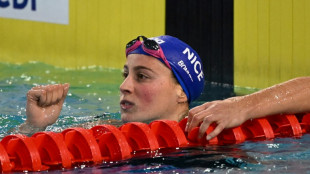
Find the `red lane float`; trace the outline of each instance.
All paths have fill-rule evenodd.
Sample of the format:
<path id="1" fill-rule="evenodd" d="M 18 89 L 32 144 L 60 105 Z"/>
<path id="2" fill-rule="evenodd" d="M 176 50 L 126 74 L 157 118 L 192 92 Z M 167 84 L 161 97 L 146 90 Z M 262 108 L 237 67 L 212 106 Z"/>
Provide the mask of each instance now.
<path id="1" fill-rule="evenodd" d="M 98 144 L 91 130 L 88 130 L 83 128 L 79 128 L 75 127 L 77 128 L 70 128 L 63 131 L 62 133 L 64 137 L 64 140 L 71 154 L 73 163 L 78 163 L 89 162 L 98 163 L 102 161 L 103 159 L 101 155 L 100 149 Z"/>
<path id="2" fill-rule="evenodd" d="M 242 127 L 242 129 L 245 135 L 247 140 L 265 140 L 272 139 L 275 137 L 274 132 L 270 124 L 266 118 L 258 118 L 260 119 L 249 120 L 244 123 Z"/>
<path id="3" fill-rule="evenodd" d="M 290 136 L 299 137 L 302 135 L 302 130 L 300 125 L 295 115 L 283 115 L 285 116 L 280 115 L 276 115 L 274 116 L 265 118 L 270 122 L 276 136 L 279 137 L 286 137 Z"/>
<path id="4" fill-rule="evenodd" d="M 52 166 L 56 166 L 54 167 L 60 166 L 63 168 L 69 168 L 71 167 L 72 159 L 71 155 L 65 142 L 62 134 L 58 133 L 50 132 L 38 132 L 32 136 L 34 139 L 36 146 L 38 150 L 43 164 L 45 165 Z"/>
<path id="5" fill-rule="evenodd" d="M 127 123 L 121 126 L 120 129 L 121 131 L 125 136 L 127 140 L 133 151 L 145 150 L 149 150 L 153 151 L 159 149 L 159 145 L 155 135 L 147 124 L 138 122 L 130 122 L 132 123 Z"/>
<path id="6" fill-rule="evenodd" d="M 2 139 L 1 143 L 4 147 L 6 150 L 8 155 L 9 155 L 14 171 L 36 171 L 45 170 L 48 168 L 42 164 L 39 152 L 32 138 L 30 138 L 24 135 L 19 134 L 17 135 L 11 135 L 7 136 Z"/>
<path id="7" fill-rule="evenodd" d="M 11 163 L 10 164 L 10 159 L 6 151 L 6 150 L 0 142 L 0 171 L 4 172 L 8 172 L 11 171 L 12 167 L 13 167 Z"/>
<path id="8" fill-rule="evenodd" d="M 119 129 L 112 125 L 99 125 L 92 128 L 91 129 L 93 132 L 94 137 L 95 137 L 100 148 L 101 154 L 105 161 L 115 161 L 127 159 L 131 157 L 131 148 L 128 143 L 125 136 L 124 135 Z"/>
<path id="9" fill-rule="evenodd" d="M 310 113 L 306 114 L 302 116 L 299 116 L 299 121 L 302 128 L 302 132 L 305 133 L 310 132 Z"/>
<path id="10" fill-rule="evenodd" d="M 60 133 L 48 132 L 39 132 L 30 137 L 19 134 L 6 136 L 1 140 L 0 147 L 0 172 L 29 171 L 38 171 L 68 168 L 81 164 L 97 164 L 106 161 L 116 161 L 128 159 L 142 153 L 155 151 L 161 148 L 170 148 L 196 146 L 219 145 L 242 143 L 247 140 L 256 141 L 269 140 L 278 137 L 299 137 L 306 133 L 310 133 L 310 114 L 301 114 L 297 115 L 280 115 L 270 116 L 263 118 L 249 120 L 240 126 L 222 131 L 218 136 L 208 141 L 205 136 L 215 129 L 216 125 L 211 124 L 202 138 L 198 138 L 199 126 L 194 128 L 189 132 L 184 131 L 188 119 L 184 119 L 179 122 L 166 120 L 162 120 L 154 121 L 149 124 L 135 122 L 127 123 L 118 128 L 111 125 L 98 125 L 90 129 L 78 128 L 70 128 L 66 129 Z"/>
<path id="11" fill-rule="evenodd" d="M 182 129 L 180 127 L 177 122 L 169 120 L 162 120 L 158 121 L 153 121 L 150 125 L 152 131 L 155 135 L 159 144 L 160 149 L 161 148 L 170 147 L 184 147 L 188 145 L 189 144 Z"/>

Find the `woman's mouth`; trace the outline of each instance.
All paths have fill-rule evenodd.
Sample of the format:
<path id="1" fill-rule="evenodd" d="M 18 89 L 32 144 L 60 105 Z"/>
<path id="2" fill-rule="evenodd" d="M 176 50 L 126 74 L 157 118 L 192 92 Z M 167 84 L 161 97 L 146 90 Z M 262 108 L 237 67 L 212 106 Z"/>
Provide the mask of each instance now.
<path id="1" fill-rule="evenodd" d="M 134 105 L 135 104 L 131 102 L 126 100 L 122 100 L 120 103 L 120 106 L 122 110 L 127 110 L 133 107 Z"/>

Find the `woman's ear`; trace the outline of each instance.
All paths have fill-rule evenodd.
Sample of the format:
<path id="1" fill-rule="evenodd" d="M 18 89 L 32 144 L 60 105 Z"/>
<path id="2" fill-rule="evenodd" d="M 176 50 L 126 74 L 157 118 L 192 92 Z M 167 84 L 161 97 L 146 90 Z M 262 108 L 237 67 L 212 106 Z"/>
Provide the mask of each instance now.
<path id="1" fill-rule="evenodd" d="M 178 101 L 176 102 L 180 103 L 184 103 L 188 101 L 187 97 L 185 93 L 180 85 L 177 85 L 177 89 Z"/>

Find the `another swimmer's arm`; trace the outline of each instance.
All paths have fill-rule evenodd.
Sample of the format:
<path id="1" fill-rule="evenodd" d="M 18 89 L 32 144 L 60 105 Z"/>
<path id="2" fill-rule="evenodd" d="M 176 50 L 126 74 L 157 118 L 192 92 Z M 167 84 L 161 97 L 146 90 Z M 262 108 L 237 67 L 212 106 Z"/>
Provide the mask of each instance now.
<path id="1" fill-rule="evenodd" d="M 31 135 L 39 131 L 44 131 L 47 126 L 54 124 L 57 120 L 59 116 L 65 99 L 69 89 L 69 84 L 59 84 L 55 85 L 50 85 L 33 87 L 32 89 L 28 91 L 27 96 L 27 103 L 26 110 L 27 120 L 22 124 L 18 128 L 18 133 L 26 134 L 27 135 Z"/>
<path id="2" fill-rule="evenodd" d="M 283 83 L 279 84 L 244 97 L 243 105 L 247 107 L 247 114 L 246 120 L 256 118 L 277 114 L 292 114 L 306 112 L 310 112 L 310 77 L 299 77 L 301 78 L 296 78 Z"/>
<path id="3" fill-rule="evenodd" d="M 199 137 L 202 137 L 205 131 L 213 122 L 217 124 L 216 129 L 207 136 L 208 140 L 216 136 L 225 128 L 230 128 L 238 126 L 247 120 L 276 114 L 287 113 L 298 113 L 310 111 L 310 104 L 309 100 L 310 96 L 310 77 L 300 77 L 271 87 L 246 96 L 235 97 L 220 101 L 208 102 L 191 110 L 188 117 L 188 123 L 186 129 L 188 131 L 197 126 L 201 122 Z"/>

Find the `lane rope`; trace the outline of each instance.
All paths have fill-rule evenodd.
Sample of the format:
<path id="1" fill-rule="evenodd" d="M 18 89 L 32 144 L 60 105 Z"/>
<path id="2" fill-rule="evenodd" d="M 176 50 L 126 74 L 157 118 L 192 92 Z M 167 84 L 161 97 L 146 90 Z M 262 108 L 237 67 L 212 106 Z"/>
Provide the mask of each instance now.
<path id="1" fill-rule="evenodd" d="M 112 125 L 107 124 L 95 126 L 90 129 L 86 129 L 77 127 L 69 128 L 59 133 L 51 132 L 38 132 L 30 137 L 20 134 L 9 135 L 4 137 L 0 143 L 0 172 L 28 171 L 44 171 L 64 168 L 69 169 L 80 164 L 85 164 L 95 165 L 104 162 L 126 160 L 138 155 L 164 148 L 171 148 L 201 146 L 237 144 L 247 141 L 260 141 L 269 140 L 280 137 L 300 137 L 306 133 L 310 133 L 310 113 L 307 114 L 285 115 L 278 115 L 249 120 L 240 126 L 233 128 L 223 130 L 220 134 L 209 141 L 206 140 L 206 135 L 212 131 L 216 125 L 212 124 L 201 139 L 197 138 L 199 127 L 196 127 L 186 134 L 184 130 L 187 122 L 186 118 L 179 122 L 167 120 L 160 120 L 154 121 L 149 124 L 138 122 L 127 123 L 118 128 Z"/>

